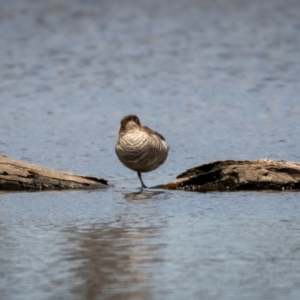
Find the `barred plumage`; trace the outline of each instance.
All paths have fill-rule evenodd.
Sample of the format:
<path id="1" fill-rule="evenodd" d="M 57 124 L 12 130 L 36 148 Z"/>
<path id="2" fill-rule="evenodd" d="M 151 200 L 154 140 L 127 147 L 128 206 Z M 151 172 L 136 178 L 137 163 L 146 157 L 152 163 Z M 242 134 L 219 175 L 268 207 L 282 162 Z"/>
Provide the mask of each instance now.
<path id="1" fill-rule="evenodd" d="M 141 124 L 137 116 L 133 115 L 127 115 L 120 122 L 119 134 L 115 149 L 117 155 L 120 161 L 127 167 L 132 170 L 137 172 L 143 188 L 146 187 L 142 180 L 141 175 L 142 172 L 148 172 L 157 168 L 164 163 L 168 155 L 169 147 L 163 136 L 149 128 Z"/>

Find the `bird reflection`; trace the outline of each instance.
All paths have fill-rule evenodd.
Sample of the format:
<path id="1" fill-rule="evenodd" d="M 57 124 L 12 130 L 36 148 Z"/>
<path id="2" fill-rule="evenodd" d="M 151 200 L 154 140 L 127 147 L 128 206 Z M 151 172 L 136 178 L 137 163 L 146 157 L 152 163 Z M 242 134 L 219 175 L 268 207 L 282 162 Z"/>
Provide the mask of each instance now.
<path id="1" fill-rule="evenodd" d="M 130 227 L 126 224 L 114 223 L 105 223 L 93 225 L 89 228 L 83 228 L 79 229 L 75 227 L 66 228 L 64 231 L 69 237 L 67 247 L 67 260 L 72 263 L 72 269 L 68 270 L 74 274 L 76 278 L 81 280 L 71 280 L 76 284 L 72 289 L 73 293 L 83 299 L 89 300 L 100 299 L 145 299 L 149 298 L 149 284 L 147 275 L 142 267 L 146 263 L 151 264 L 161 260 L 155 256 L 155 252 L 161 245 L 154 246 L 152 242 L 147 245 L 145 241 L 152 238 L 160 229 L 152 227 Z"/>

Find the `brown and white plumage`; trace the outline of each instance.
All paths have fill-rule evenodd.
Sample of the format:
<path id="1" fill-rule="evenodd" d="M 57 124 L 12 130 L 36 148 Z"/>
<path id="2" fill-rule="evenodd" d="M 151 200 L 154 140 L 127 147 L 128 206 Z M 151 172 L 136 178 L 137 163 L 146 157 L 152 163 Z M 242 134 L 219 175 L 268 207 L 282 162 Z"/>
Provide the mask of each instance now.
<path id="1" fill-rule="evenodd" d="M 146 187 L 142 180 L 141 175 L 142 172 L 148 172 L 157 168 L 164 163 L 168 155 L 169 147 L 163 136 L 149 128 L 141 124 L 139 118 L 135 115 L 127 115 L 121 120 L 118 134 L 119 134 L 115 149 L 117 155 L 120 161 L 127 167 L 132 170 L 137 172 L 143 188 Z"/>

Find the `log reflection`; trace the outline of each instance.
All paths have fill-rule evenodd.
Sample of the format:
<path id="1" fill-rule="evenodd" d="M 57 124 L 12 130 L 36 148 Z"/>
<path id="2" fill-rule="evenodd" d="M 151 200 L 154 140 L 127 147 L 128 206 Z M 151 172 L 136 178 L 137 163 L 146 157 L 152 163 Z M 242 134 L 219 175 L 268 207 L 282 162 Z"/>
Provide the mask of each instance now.
<path id="1" fill-rule="evenodd" d="M 153 198 L 158 195 L 165 194 L 165 192 L 161 191 L 138 191 L 140 192 L 136 192 L 123 194 L 126 199 L 131 200 L 144 200 Z"/>

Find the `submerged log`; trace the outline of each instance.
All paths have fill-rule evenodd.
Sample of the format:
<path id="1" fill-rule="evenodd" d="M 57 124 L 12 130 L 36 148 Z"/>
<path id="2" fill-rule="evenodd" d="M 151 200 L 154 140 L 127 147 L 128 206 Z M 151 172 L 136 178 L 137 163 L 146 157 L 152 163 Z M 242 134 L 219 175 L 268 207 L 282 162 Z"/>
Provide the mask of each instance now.
<path id="1" fill-rule="evenodd" d="M 218 161 L 202 165 L 189 169 L 176 177 L 173 181 L 160 185 L 156 186 L 156 188 L 175 189 L 194 191 L 217 191 L 260 190 L 283 190 L 300 189 L 300 164 L 298 163 L 279 160 L 262 159 L 254 161 L 238 161 L 232 160 Z"/>
<path id="2" fill-rule="evenodd" d="M 55 190 L 78 189 L 93 189 L 104 188 L 108 186 L 107 182 L 105 179 L 75 174 L 49 169 L 25 162 L 6 157 L 0 154 L 0 190 L 17 190 L 21 191 L 46 190 Z"/>

